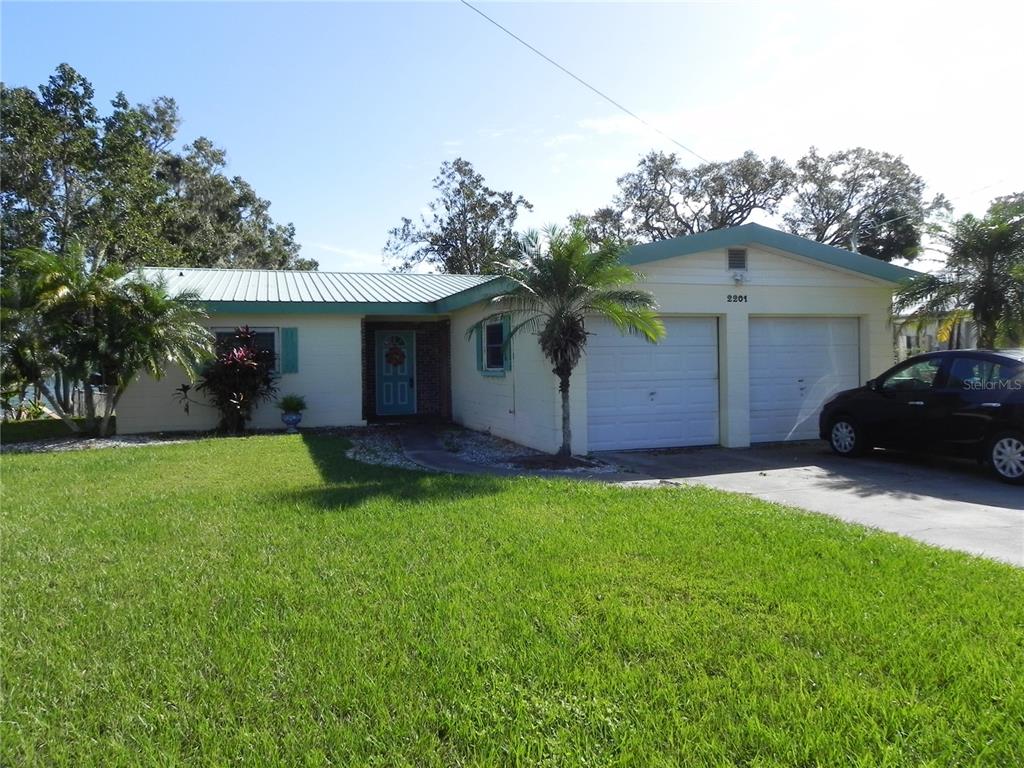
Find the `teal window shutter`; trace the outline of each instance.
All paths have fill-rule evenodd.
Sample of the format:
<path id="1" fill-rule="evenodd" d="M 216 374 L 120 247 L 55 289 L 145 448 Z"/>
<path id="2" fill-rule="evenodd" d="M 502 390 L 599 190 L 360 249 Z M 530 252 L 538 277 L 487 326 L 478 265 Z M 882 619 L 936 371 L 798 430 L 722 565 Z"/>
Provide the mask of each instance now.
<path id="1" fill-rule="evenodd" d="M 474 332 L 476 343 L 476 367 L 478 371 L 482 371 L 484 368 L 483 353 L 483 327 L 482 323 L 477 325 Z"/>
<path id="2" fill-rule="evenodd" d="M 286 374 L 298 372 L 298 328 L 293 327 L 281 328 L 281 372 Z"/>
<path id="3" fill-rule="evenodd" d="M 503 367 L 506 372 L 510 371 L 512 366 L 512 345 L 510 339 L 511 324 L 509 315 L 502 316 L 502 337 L 504 342 L 503 359 Z"/>

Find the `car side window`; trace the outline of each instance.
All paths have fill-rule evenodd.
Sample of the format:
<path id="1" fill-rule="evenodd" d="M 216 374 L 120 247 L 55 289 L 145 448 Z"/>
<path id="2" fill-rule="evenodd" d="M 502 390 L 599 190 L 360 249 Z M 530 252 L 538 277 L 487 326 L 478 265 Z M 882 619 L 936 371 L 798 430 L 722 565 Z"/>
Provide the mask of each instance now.
<path id="1" fill-rule="evenodd" d="M 897 369 L 882 382 L 881 388 L 885 391 L 918 391 L 931 389 L 941 367 L 941 358 L 930 358 L 925 360 L 909 363 Z"/>
<path id="2" fill-rule="evenodd" d="M 1009 365 L 989 360 L 973 358 L 955 358 L 951 366 L 946 387 L 950 389 L 983 390 L 992 390 L 1006 388 L 1021 377 L 1022 366 L 1017 365 Z"/>

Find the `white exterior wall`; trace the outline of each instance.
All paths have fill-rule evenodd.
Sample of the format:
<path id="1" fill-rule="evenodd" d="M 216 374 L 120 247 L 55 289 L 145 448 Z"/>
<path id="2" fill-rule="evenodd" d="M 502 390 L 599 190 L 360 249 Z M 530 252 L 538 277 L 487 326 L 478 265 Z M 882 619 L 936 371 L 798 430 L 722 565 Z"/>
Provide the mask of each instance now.
<path id="1" fill-rule="evenodd" d="M 503 376 L 486 375 L 477 369 L 476 340 L 466 336 L 467 329 L 494 311 L 491 307 L 482 304 L 453 313 L 451 321 L 451 367 L 453 421 L 469 428 L 487 432 L 542 451 L 555 452 L 561 446 L 561 410 L 557 379 L 551 371 L 551 365 L 543 356 L 535 336 L 523 330 L 512 342 L 512 368 Z M 570 387 L 574 452 L 586 452 L 586 390 L 585 367 L 582 363 L 573 374 Z"/>
<path id="2" fill-rule="evenodd" d="M 362 410 L 361 316 L 332 314 L 254 314 L 212 314 L 204 324 L 211 328 L 232 328 L 246 324 L 254 328 L 271 328 L 294 327 L 298 329 L 298 373 L 279 375 L 278 396 L 294 393 L 306 397 L 308 408 L 303 415 L 302 427 L 363 425 Z M 122 434 L 162 431 L 187 431 L 212 429 L 217 425 L 218 415 L 214 409 L 194 404 L 186 415 L 181 404 L 174 400 L 172 391 L 189 380 L 184 371 L 174 366 L 158 381 L 144 374 L 126 389 L 117 407 L 117 431 Z M 259 405 L 250 424 L 254 427 L 268 429 L 282 428 L 280 413 L 272 401 Z"/>
<path id="3" fill-rule="evenodd" d="M 662 315 L 713 315 L 719 318 L 721 441 L 727 447 L 744 447 L 750 445 L 749 404 L 749 321 L 751 316 L 782 316 L 857 317 L 860 330 L 861 384 L 893 364 L 891 313 L 892 284 L 825 265 L 816 261 L 755 246 L 747 246 L 748 264 L 743 284 L 737 284 L 727 266 L 726 248 L 636 266 L 646 277 L 639 285 L 655 294 Z M 729 295 L 747 296 L 744 302 L 728 302 Z"/>
<path id="4" fill-rule="evenodd" d="M 744 283 L 737 285 L 726 265 L 726 248 L 636 266 L 646 276 L 638 285 L 652 292 L 659 303 L 659 313 L 668 316 L 712 316 L 718 319 L 719 335 L 720 436 L 723 446 L 744 448 L 750 444 L 749 317 L 755 316 L 857 317 L 860 331 L 861 383 L 893 365 L 891 310 L 892 284 L 800 257 L 750 245 Z M 534 448 L 554 452 L 561 443 L 560 403 L 557 382 L 533 335 L 523 334 L 513 342 L 513 370 L 504 377 L 489 377 L 476 370 L 476 342 L 465 338 L 466 329 L 494 310 L 481 305 L 455 313 L 452 319 L 452 396 L 454 421 L 473 429 L 486 431 Z M 572 376 L 570 397 L 574 453 L 587 453 L 587 360 L 585 354 Z M 729 302 L 728 295 L 746 295 L 746 302 Z"/>

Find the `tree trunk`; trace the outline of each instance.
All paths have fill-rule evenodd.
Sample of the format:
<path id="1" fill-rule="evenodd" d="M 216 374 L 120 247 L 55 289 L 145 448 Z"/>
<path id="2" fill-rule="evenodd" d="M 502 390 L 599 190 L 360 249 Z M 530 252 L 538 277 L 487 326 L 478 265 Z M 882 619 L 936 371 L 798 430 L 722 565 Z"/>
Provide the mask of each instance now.
<path id="1" fill-rule="evenodd" d="M 81 431 L 78 424 L 65 412 L 58 401 L 43 382 L 33 382 L 36 390 L 42 393 L 57 415 L 68 427 L 74 433 L 80 433 Z"/>
<path id="2" fill-rule="evenodd" d="M 94 390 L 92 385 L 87 378 L 83 382 L 83 393 L 85 417 L 85 431 L 91 434 L 95 432 L 96 426 L 96 414 L 94 396 Z"/>
<path id="3" fill-rule="evenodd" d="M 571 456 L 572 452 L 571 445 L 570 399 L 569 395 L 570 387 L 570 374 L 559 374 L 559 390 L 561 394 L 562 424 L 562 444 L 558 452 L 559 456 Z"/>
<path id="4" fill-rule="evenodd" d="M 109 424 L 117 403 L 123 393 L 123 387 L 118 387 L 112 392 L 108 391 L 104 406 L 104 413 L 99 425 L 98 434 L 99 438 L 108 436 Z"/>

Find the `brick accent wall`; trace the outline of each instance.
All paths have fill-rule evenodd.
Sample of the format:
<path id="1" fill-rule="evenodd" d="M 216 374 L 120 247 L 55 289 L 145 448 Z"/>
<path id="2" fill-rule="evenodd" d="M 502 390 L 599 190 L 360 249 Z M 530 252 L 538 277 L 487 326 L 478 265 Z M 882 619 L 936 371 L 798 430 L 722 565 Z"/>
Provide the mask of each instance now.
<path id="1" fill-rule="evenodd" d="M 430 322 L 374 321 L 364 319 L 362 325 L 362 355 L 363 417 L 368 420 L 376 419 L 376 359 L 375 339 L 377 330 L 415 331 L 416 397 L 417 415 L 451 420 L 451 383 L 450 324 L 448 319 Z"/>

